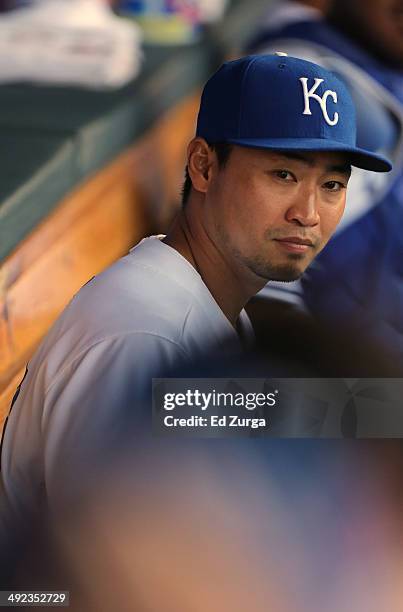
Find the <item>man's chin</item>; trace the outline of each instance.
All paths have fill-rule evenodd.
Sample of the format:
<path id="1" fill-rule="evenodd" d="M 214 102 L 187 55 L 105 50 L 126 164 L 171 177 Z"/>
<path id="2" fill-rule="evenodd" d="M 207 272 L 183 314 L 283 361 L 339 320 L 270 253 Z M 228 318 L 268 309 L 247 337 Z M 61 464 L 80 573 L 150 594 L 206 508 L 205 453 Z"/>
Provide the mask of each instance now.
<path id="1" fill-rule="evenodd" d="M 256 269 L 252 270 L 259 276 L 267 281 L 291 282 L 299 279 L 302 275 L 304 271 L 296 266 L 286 265 L 283 266 L 273 267 L 262 269 Z"/>
<path id="2" fill-rule="evenodd" d="M 288 282 L 292 282 L 297 280 L 303 275 L 303 270 L 300 269 L 294 266 L 283 266 L 285 267 L 280 267 L 276 269 L 271 269 L 269 278 L 267 279 L 273 281 Z"/>
<path id="3" fill-rule="evenodd" d="M 291 282 L 299 279 L 302 275 L 310 262 L 309 262 L 299 256 L 277 264 L 278 265 L 269 264 L 260 260 L 255 260 L 249 263 L 249 267 L 254 273 L 267 281 Z"/>

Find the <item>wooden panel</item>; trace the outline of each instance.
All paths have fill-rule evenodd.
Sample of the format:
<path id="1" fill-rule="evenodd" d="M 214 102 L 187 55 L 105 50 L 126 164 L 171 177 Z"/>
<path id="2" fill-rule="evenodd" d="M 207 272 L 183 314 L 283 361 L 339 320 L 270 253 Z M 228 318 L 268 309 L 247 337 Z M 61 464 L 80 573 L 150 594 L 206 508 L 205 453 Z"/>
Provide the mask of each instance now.
<path id="1" fill-rule="evenodd" d="M 3 391 L 0 397 L 0 436 L 2 431 L 3 425 L 9 411 L 10 406 L 16 389 L 23 377 L 25 372 L 25 367 L 14 376 Z"/>
<path id="2" fill-rule="evenodd" d="M 88 180 L 64 200 L 55 210 L 18 248 L 0 267 L 0 431 L 13 394 L 25 368 L 25 364 L 50 326 L 77 290 L 93 276 L 123 254 L 146 234 L 164 231 L 176 211 L 185 158 L 186 144 L 193 134 L 199 95 L 188 99 L 166 114 L 143 139 L 99 173 Z"/>

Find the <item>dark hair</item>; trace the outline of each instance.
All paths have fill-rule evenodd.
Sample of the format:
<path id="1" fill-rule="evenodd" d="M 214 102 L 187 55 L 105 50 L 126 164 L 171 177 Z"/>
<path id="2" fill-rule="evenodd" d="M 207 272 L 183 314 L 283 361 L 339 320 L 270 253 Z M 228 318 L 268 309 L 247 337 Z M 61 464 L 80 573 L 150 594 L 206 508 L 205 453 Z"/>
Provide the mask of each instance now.
<path id="1" fill-rule="evenodd" d="M 230 143 L 224 143 L 208 143 L 210 149 L 216 153 L 219 167 L 222 168 L 225 166 L 229 158 L 233 145 Z M 186 205 L 190 192 L 192 188 L 192 182 L 188 171 L 188 167 L 186 165 L 185 172 L 185 178 L 181 193 L 182 195 L 182 208 Z"/>

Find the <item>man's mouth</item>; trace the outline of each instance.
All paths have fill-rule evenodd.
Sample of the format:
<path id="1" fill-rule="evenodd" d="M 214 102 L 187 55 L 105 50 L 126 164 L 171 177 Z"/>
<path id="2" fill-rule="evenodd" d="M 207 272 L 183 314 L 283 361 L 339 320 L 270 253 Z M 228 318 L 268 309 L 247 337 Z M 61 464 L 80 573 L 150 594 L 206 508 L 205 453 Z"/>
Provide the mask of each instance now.
<path id="1" fill-rule="evenodd" d="M 309 239 L 302 238 L 295 236 L 289 236 L 287 237 L 274 239 L 282 248 L 290 252 L 299 253 L 304 253 L 308 251 L 314 247 L 314 243 Z"/>

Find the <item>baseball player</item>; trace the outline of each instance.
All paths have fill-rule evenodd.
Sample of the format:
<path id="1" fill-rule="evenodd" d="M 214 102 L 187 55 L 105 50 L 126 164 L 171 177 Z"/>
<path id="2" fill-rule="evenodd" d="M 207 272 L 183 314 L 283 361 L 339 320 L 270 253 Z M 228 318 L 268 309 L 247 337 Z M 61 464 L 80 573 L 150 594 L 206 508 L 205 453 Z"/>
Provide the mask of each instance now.
<path id="1" fill-rule="evenodd" d="M 189 143 L 184 206 L 167 237 L 147 237 L 126 256 L 86 285 L 73 299 L 29 363 L 27 373 L 13 404 L 4 433 L 2 456 L 2 475 L 7 496 L 15 508 L 38 503 L 44 492 L 51 499 L 62 482 L 60 461 L 104 431 L 113 432 L 119 425 L 119 408 L 130 406 L 135 414 L 137 400 L 153 378 L 163 374 L 169 367 L 211 354 L 239 353 L 251 340 L 251 327 L 243 306 L 270 280 L 290 281 L 298 278 L 331 237 L 343 213 L 351 165 L 378 172 L 390 171 L 389 160 L 356 146 L 356 124 L 354 106 L 346 86 L 331 73 L 314 64 L 281 54 L 245 57 L 225 64 L 207 82 L 201 100 L 196 137 Z"/>

